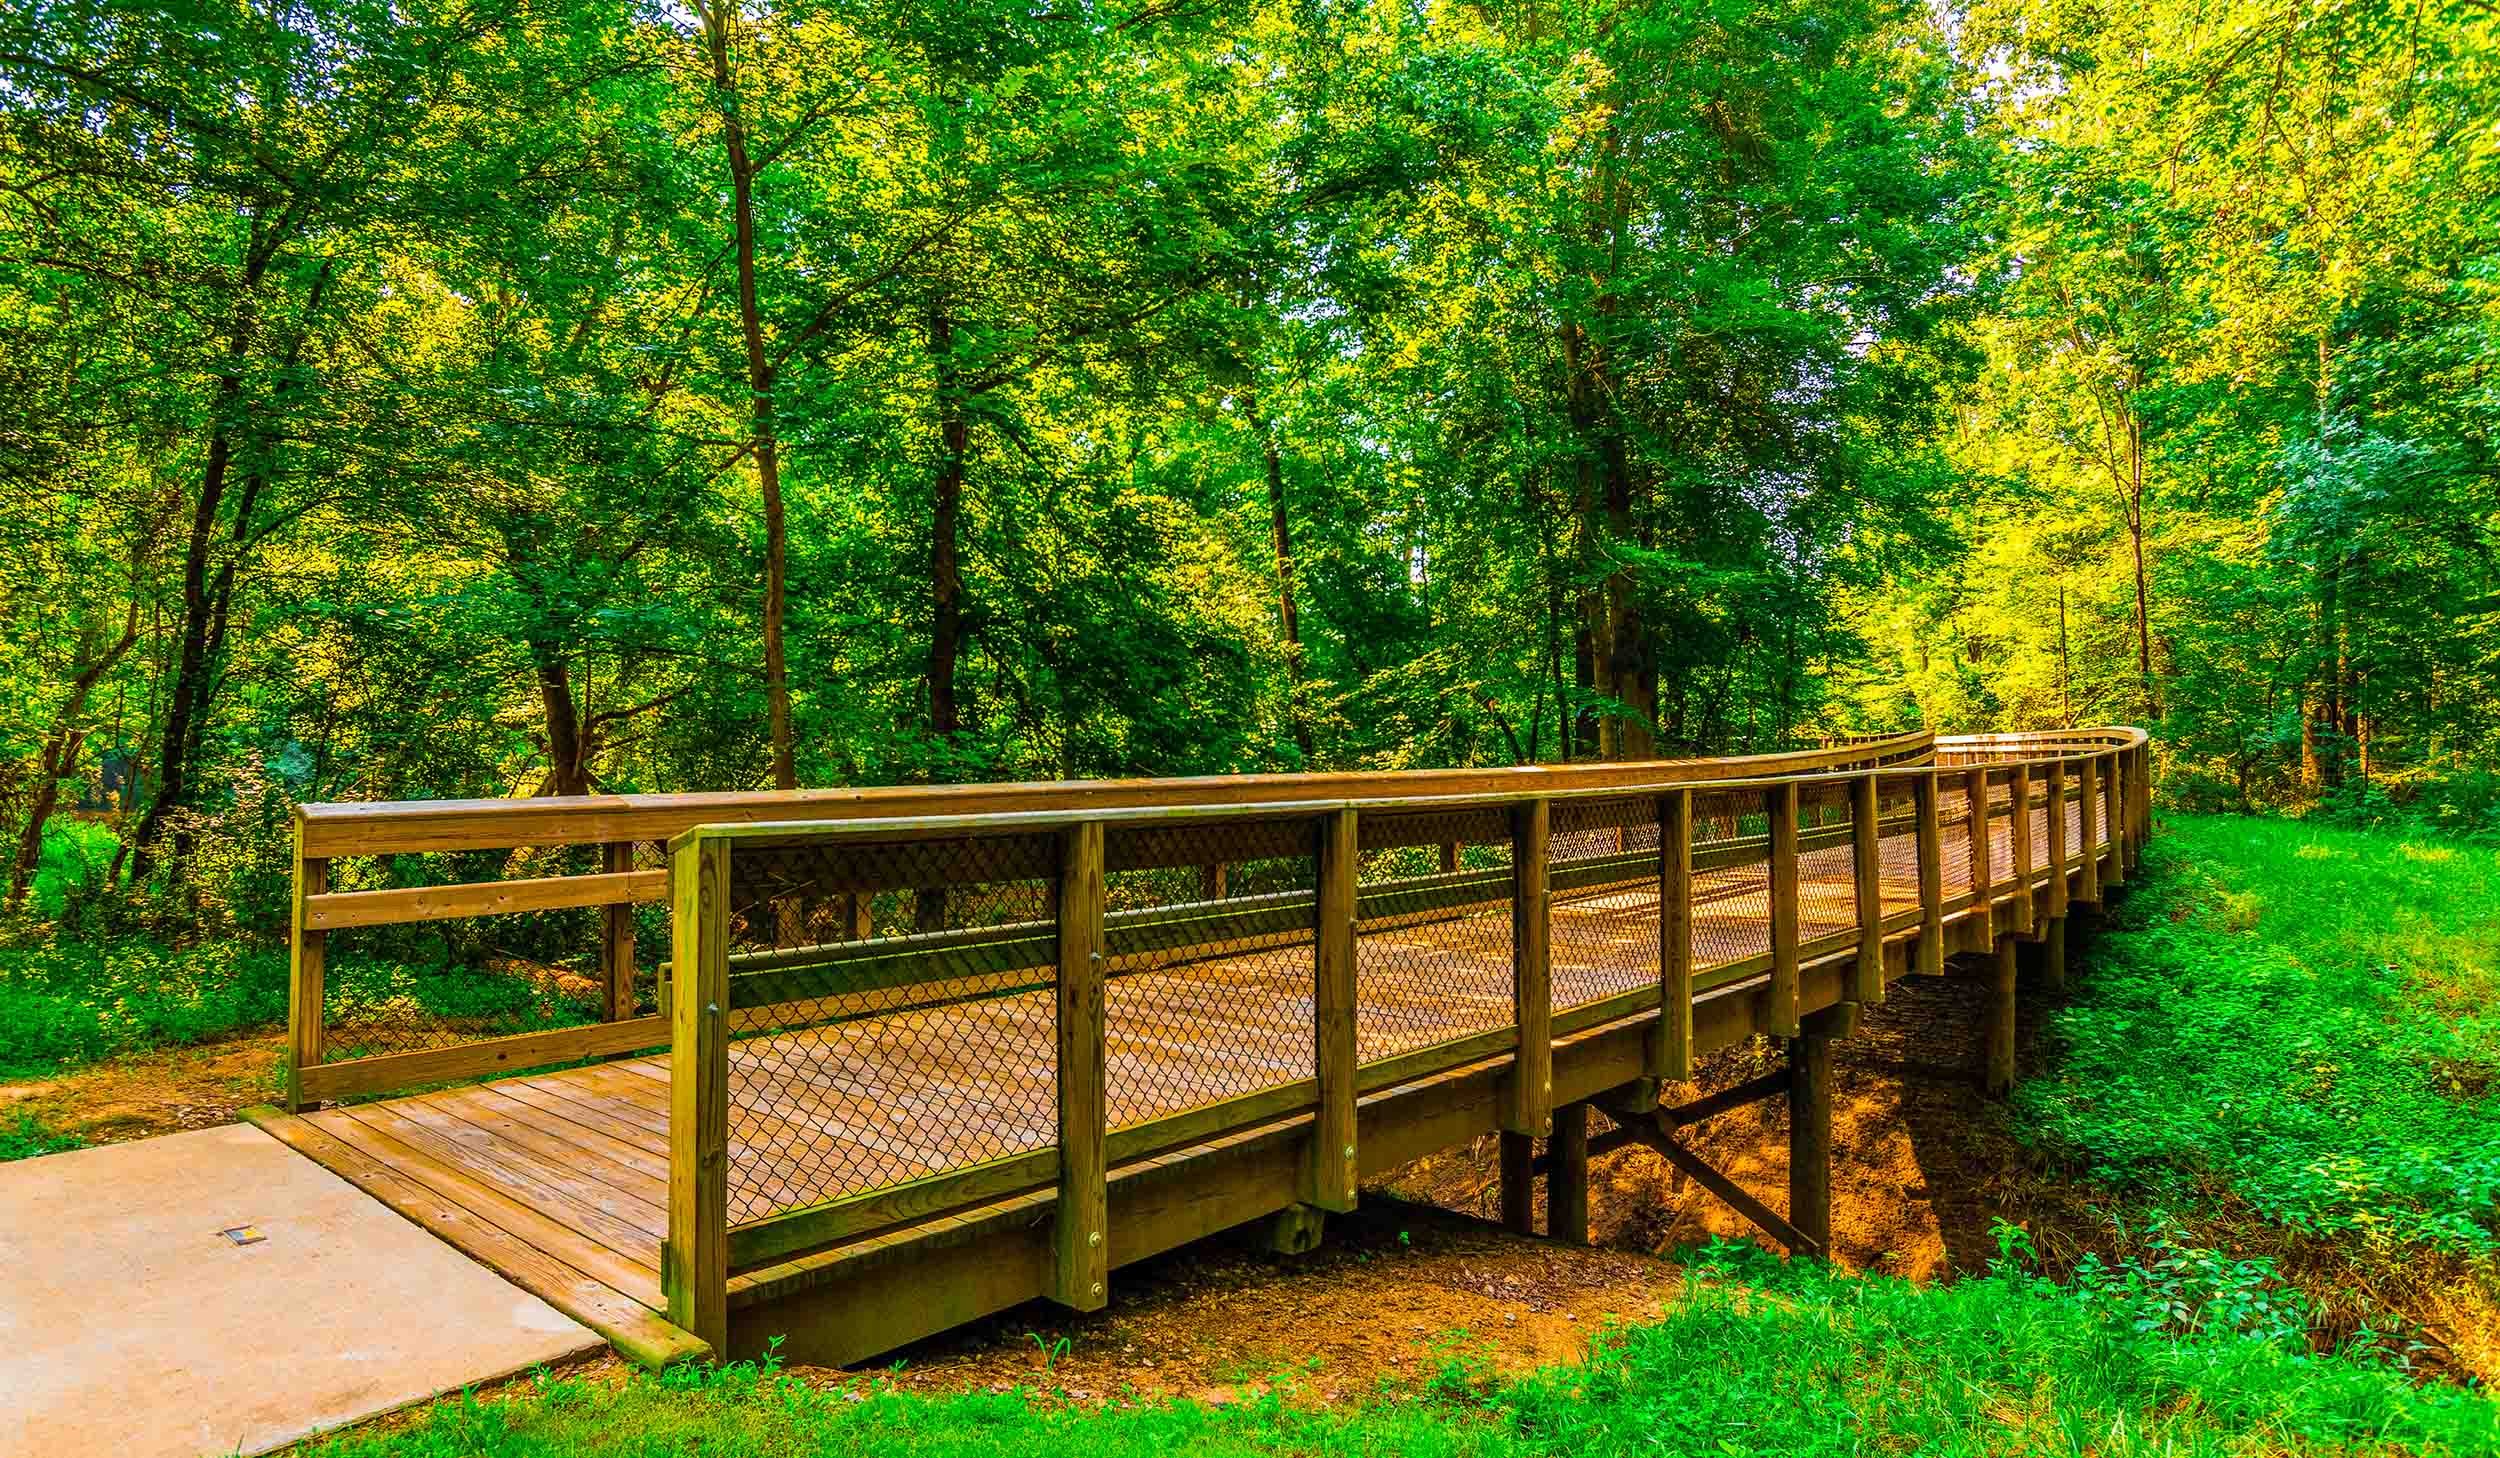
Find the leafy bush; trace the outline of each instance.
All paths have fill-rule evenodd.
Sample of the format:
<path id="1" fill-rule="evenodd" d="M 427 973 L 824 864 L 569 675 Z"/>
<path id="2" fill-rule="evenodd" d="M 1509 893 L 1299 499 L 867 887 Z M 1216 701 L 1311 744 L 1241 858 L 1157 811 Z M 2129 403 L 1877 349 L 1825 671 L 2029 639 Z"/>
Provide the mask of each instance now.
<path id="1" fill-rule="evenodd" d="M 2173 1201 L 2226 1192 L 2289 1228 L 2487 1254 L 2500 1248 L 2500 1085 L 2487 1075 L 2500 1057 L 2500 1028 L 2488 1010 L 2500 985 L 2500 855 L 2485 849 L 2273 821 L 2176 817 L 2146 849 L 2146 877 L 2093 948 L 2072 1002 L 2052 1015 L 2048 1030 L 2057 1050 L 2049 1076 L 2026 1085 L 2016 1106 L 2031 1138 L 2084 1164 L 2100 1178 Z"/>
<path id="2" fill-rule="evenodd" d="M 95 822 L 56 817 L 46 825 L 27 907 L 37 918 L 58 921 L 82 898 L 91 897 L 107 884 L 112 861 L 121 843 L 111 827 Z"/>
<path id="3" fill-rule="evenodd" d="M 179 950 L 137 938 L 103 943 L 56 941 L 0 949 L 0 1072 L 44 1072 L 125 1049 L 201 1042 L 284 1021 L 287 1002 L 287 964 L 284 952 L 219 943 Z"/>

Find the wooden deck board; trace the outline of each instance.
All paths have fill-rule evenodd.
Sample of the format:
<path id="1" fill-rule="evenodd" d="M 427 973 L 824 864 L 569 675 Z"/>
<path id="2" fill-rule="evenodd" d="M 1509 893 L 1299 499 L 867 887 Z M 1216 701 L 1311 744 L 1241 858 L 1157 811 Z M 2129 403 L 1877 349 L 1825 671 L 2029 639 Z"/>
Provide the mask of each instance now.
<path id="1" fill-rule="evenodd" d="M 531 1286 L 583 1282 L 657 1310 L 667 1194 L 668 1057 L 659 1054 L 310 1114 L 295 1145 L 451 1240 Z M 1052 1001 L 1041 991 L 757 1037 L 733 1045 L 731 1210 L 734 1219 L 851 1194 L 1007 1153 L 1048 1148 L 1055 1138 Z M 1105 1012 L 1111 1128 L 1120 1128 L 1310 1076 L 1312 1004 L 1307 953 L 1269 950 L 1117 978 Z M 1357 935 L 1357 1044 L 1364 1062 L 1510 1025 L 1509 910 Z M 1551 930 L 1554 1006 L 1558 1012 L 1657 985 L 1655 887 L 1629 882 L 1558 895 Z M 1697 975 L 1768 950 L 1767 878 L 1757 865 L 1713 870 L 1696 878 Z M 1848 856 L 1816 853 L 1804 858 L 1804 935 L 1850 929 L 1856 916 Z M 1882 906 L 1889 915 L 1917 908 L 1915 848 L 1906 835 L 1882 840 Z M 1992 873 L 2000 897 L 2011 874 L 2011 823 L 1995 825 Z M 2045 809 L 2034 820 L 2035 872 L 2045 872 Z M 1947 862 L 1947 900 L 1967 887 Z"/>

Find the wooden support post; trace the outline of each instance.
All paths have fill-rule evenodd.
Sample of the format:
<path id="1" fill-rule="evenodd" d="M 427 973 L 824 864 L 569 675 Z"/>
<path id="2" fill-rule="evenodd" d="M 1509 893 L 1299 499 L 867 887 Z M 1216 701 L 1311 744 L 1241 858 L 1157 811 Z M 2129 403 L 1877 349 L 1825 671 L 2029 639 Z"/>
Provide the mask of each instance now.
<path id="1" fill-rule="evenodd" d="M 1060 1175 L 1053 1241 L 1052 1299 L 1081 1312 L 1105 1306 L 1108 1263 L 1105 1062 L 1104 923 L 1104 828 L 1098 820 L 1073 827 L 1061 833 L 1061 868 L 1058 901 L 1057 1093 Z"/>
<path id="2" fill-rule="evenodd" d="M 2106 794 L 2106 809 L 2111 845 L 2110 863 L 2107 874 L 2107 883 L 2112 886 L 2123 885 L 2127 874 L 2131 794 L 2126 785 L 2127 755 L 2114 751 L 2107 757 L 2104 783 Z"/>
<path id="3" fill-rule="evenodd" d="M 290 931 L 289 1047 L 286 1100 L 289 1112 L 300 1112 L 308 1106 L 302 1091 L 302 1072 L 322 1064 L 324 1053 L 326 931 L 307 927 L 306 899 L 328 891 L 328 861 L 303 856 L 303 826 L 299 820 L 295 827 L 294 871 Z"/>
<path id="4" fill-rule="evenodd" d="M 1503 1128 L 1518 1135 L 1543 1136 L 1550 1128 L 1552 1099 L 1549 883 L 1550 802 L 1537 798 L 1516 807 L 1513 812 L 1513 857 L 1514 1019 L 1518 1037 L 1509 1105 L 1504 1113 Z"/>
<path id="5" fill-rule="evenodd" d="M 1817 1019 L 1787 1041 L 1789 1124 L 1789 1222 L 1820 1254 L 1829 1252 L 1832 1200 L 1831 1160 L 1832 1146 L 1832 1037 Z"/>
<path id="6" fill-rule="evenodd" d="M 2014 1081 L 2016 1018 L 2017 956 L 2016 943 L 2010 938 L 1997 942 L 1986 1015 L 1983 1090 L 1992 1098 L 2009 1092 Z"/>
<path id="7" fill-rule="evenodd" d="M 1267 1229 L 1267 1244 L 1274 1254 L 1289 1256 L 1304 1255 L 1317 1248 L 1324 1234 L 1325 1213 L 1311 1205 L 1298 1203 L 1286 1207 L 1270 1217 Z"/>
<path id="8" fill-rule="evenodd" d="M 1554 1111 L 1547 1193 L 1547 1232 L 1550 1238 L 1572 1245 L 1589 1244 L 1589 1166 L 1588 1103 L 1574 1102 L 1560 1106 Z"/>
<path id="9" fill-rule="evenodd" d="M 1768 825 L 1769 859 L 1768 889 L 1772 964 L 1769 984 L 1768 1031 L 1774 1036 L 1795 1038 L 1799 1030 L 1800 873 L 1798 843 L 1799 787 L 1791 779 L 1769 789 L 1765 796 Z"/>
<path id="10" fill-rule="evenodd" d="M 662 1283 L 668 1319 L 723 1354 L 727 1353 L 728 1000 L 727 957 L 730 911 L 730 846 L 727 840 L 695 834 L 680 841 L 672 854 L 672 1039 L 670 1086 L 668 1230 L 662 1253 Z"/>
<path id="11" fill-rule="evenodd" d="M 2080 885 L 2075 898 L 2096 907 L 2101 901 L 2100 861 L 2101 857 L 2096 821 L 2098 813 L 2097 775 L 2098 761 L 2088 756 L 2078 760 L 2079 796 Z"/>
<path id="12" fill-rule="evenodd" d="M 1984 945 L 1993 937 L 1993 907 L 1992 838 L 1990 826 L 1990 801 L 1987 768 L 1983 765 L 1968 769 L 1962 777 L 1970 842 L 1970 879 L 1977 925 Z"/>
<path id="13" fill-rule="evenodd" d="M 639 1014 L 635 988 L 635 942 L 634 909 L 630 903 L 615 903 L 602 908 L 602 966 L 604 987 L 603 1016 L 605 1021 L 624 1021 Z M 602 872 L 614 874 L 632 872 L 634 848 L 633 842 L 609 842 L 602 846 Z"/>
<path id="14" fill-rule="evenodd" d="M 1224 862 L 1216 862 L 1200 867 L 1200 900 L 1210 901 L 1227 899 L 1228 869 Z"/>
<path id="15" fill-rule="evenodd" d="M 2067 920 L 2062 915 L 2045 919 L 2041 965 L 2043 987 L 2052 995 L 2061 995 L 2067 990 L 2066 937 Z"/>
<path id="16" fill-rule="evenodd" d="M 1318 1210 L 1351 1211 L 1357 1200 L 1356 1098 L 1357 1080 L 1355 944 L 1358 855 L 1357 811 L 1343 808 L 1321 822 L 1316 884 L 1314 1063 L 1318 1099 L 1303 1201 Z"/>
<path id="17" fill-rule="evenodd" d="M 1859 941 L 1850 979 L 1849 998 L 1867 1005 L 1882 1005 L 1887 989 L 1883 966 L 1883 920 L 1880 837 L 1880 799 L 1877 776 L 1870 772 L 1851 780 L 1853 873 Z"/>
<path id="18" fill-rule="evenodd" d="M 846 932 L 849 940 L 866 940 L 873 934 L 873 903 L 869 893 L 851 893 L 843 897 L 843 913 Z"/>
<path id="19" fill-rule="evenodd" d="M 1692 791 L 1678 788 L 1663 796 L 1658 804 L 1661 830 L 1659 956 L 1661 977 L 1659 1020 L 1646 1073 L 1652 1079 L 1673 1082 L 1690 1081 L 1693 1052 L 1692 831 Z"/>
<path id="20" fill-rule="evenodd" d="M 1449 874 L 1457 872 L 1460 867 L 1461 847 L 1456 843 L 1444 843 L 1439 848 L 1439 866 L 1442 873 Z"/>
<path id="21" fill-rule="evenodd" d="M 2046 818 L 2047 860 L 2050 875 L 2049 882 L 2048 913 L 2053 919 L 2063 919 L 2069 903 L 2067 840 L 2065 812 L 2067 800 L 2064 761 L 2053 758 L 2046 767 L 2046 796 L 2049 812 Z"/>
<path id="22" fill-rule="evenodd" d="M 2035 920 L 2034 889 L 2035 861 L 2032 828 L 2032 779 L 2029 765 L 2017 765 L 2011 772 L 2010 801 L 2013 813 L 2011 828 L 2012 872 L 2015 888 L 2013 928 L 2026 933 L 2033 931 Z"/>
<path id="23" fill-rule="evenodd" d="M 1500 1209 L 1502 1226 L 1515 1234 L 1534 1235 L 1534 1139 L 1529 1135 L 1504 1131 L 1499 1136 Z"/>
<path id="24" fill-rule="evenodd" d="M 1914 780 L 1918 873 L 1921 919 L 1916 955 L 1916 970 L 1927 975 L 1942 975 L 1945 954 L 1938 772 L 1931 769 L 1920 773 Z"/>

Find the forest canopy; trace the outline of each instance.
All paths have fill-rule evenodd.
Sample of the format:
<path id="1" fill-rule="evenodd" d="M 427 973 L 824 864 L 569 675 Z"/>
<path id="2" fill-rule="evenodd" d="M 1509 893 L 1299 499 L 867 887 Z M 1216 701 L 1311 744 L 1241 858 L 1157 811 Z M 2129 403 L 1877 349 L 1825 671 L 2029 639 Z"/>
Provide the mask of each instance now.
<path id="1" fill-rule="evenodd" d="M 111 885 L 211 887 L 250 910 L 285 863 L 284 814 L 297 801 L 1532 762 L 1772 749 L 1836 732 L 2136 722 L 2154 731 L 2165 792 L 2216 806 L 2387 801 L 2470 817 L 2500 814 L 2500 80 L 2489 4 L 1799 0 L 1555 3 L 440 0 L 0 0 L 0 810 L 18 905 L 65 826 L 109 822 Z"/>

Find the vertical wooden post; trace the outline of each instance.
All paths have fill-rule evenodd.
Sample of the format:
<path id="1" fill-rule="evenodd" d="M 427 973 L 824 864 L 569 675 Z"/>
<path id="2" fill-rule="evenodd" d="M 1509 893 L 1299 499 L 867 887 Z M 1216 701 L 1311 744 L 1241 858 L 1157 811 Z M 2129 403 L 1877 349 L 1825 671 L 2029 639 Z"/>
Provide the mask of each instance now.
<path id="1" fill-rule="evenodd" d="M 1200 867 L 1200 900 L 1212 901 L 1225 899 L 1227 895 L 1228 877 L 1226 863 L 1216 862 Z"/>
<path id="2" fill-rule="evenodd" d="M 638 1009 L 635 990 L 635 933 L 633 904 L 621 901 L 602 908 L 602 967 L 605 992 L 603 1014 L 605 1021 L 626 1021 L 636 1016 Z M 612 842 L 602 846 L 602 871 L 613 874 L 632 871 L 634 847 L 632 842 Z"/>
<path id="3" fill-rule="evenodd" d="M 329 889 L 327 859 L 306 858 L 303 853 L 303 824 L 299 817 L 294 827 L 294 867 L 290 930 L 289 1050 L 285 1099 L 290 1112 L 299 1112 L 308 1106 L 302 1088 L 303 1071 L 319 1065 L 324 1059 L 326 932 L 307 926 L 306 900 Z"/>
<path id="4" fill-rule="evenodd" d="M 1832 1039 L 1819 1018 L 1788 1041 L 1790 1134 L 1789 1164 L 1790 1198 L 1789 1220 L 1827 1259 L 1830 1251 L 1832 1194 L 1831 1167 Z"/>
<path id="5" fill-rule="evenodd" d="M 2067 919 L 2063 916 L 2053 916 L 2044 921 L 2042 968 L 2043 987 L 2052 994 L 2061 995 L 2067 990 L 2066 939 Z"/>
<path id="6" fill-rule="evenodd" d="M 1502 1127 L 1520 1135 L 1543 1135 L 1551 1126 L 1550 884 L 1549 879 L 1550 806 L 1541 796 L 1513 810 L 1513 859 L 1514 1015 L 1518 1038 L 1509 1106 Z"/>
<path id="7" fill-rule="evenodd" d="M 1303 1202 L 1329 1211 L 1351 1211 L 1357 1202 L 1356 1096 L 1357 1078 L 1355 946 L 1358 851 L 1357 812 L 1349 808 L 1333 812 L 1321 822 L 1316 880 L 1314 1064 L 1318 1100 Z"/>
<path id="8" fill-rule="evenodd" d="M 1444 874 L 1453 874 L 1459 870 L 1461 855 L 1461 847 L 1456 843 L 1445 843 L 1439 847 L 1439 869 Z"/>
<path id="9" fill-rule="evenodd" d="M 1799 788 L 1794 780 L 1786 780 L 1768 790 L 1765 796 L 1768 825 L 1769 861 L 1768 890 L 1772 963 L 1767 1028 L 1775 1036 L 1795 1038 L 1799 1031 L 1800 876 L 1798 842 Z"/>
<path id="10" fill-rule="evenodd" d="M 2012 812 L 2011 832 L 2012 874 L 2015 888 L 2013 928 L 2027 933 L 2033 930 L 2035 923 L 2034 886 L 2035 860 L 2032 830 L 2032 780 L 2029 764 L 2017 764 L 2011 772 L 2010 801 Z"/>
<path id="11" fill-rule="evenodd" d="M 1534 1139 L 1528 1135 L 1505 1130 L 1499 1134 L 1499 1191 L 1501 1224 L 1508 1230 L 1519 1235 L 1534 1235 Z"/>
<path id="12" fill-rule="evenodd" d="M 1992 941 L 1994 933 L 1992 845 L 1988 772 L 1984 764 L 1967 769 L 1962 777 L 1970 845 L 1970 876 L 1973 905 L 1980 949 L 1985 949 Z"/>
<path id="13" fill-rule="evenodd" d="M 1692 990 L 1693 958 L 1692 925 L 1692 791 L 1676 788 L 1660 798 L 1659 966 L 1661 976 L 1659 1018 L 1647 1075 L 1658 1080 L 1681 1082 L 1690 1081 L 1693 1051 Z"/>
<path id="14" fill-rule="evenodd" d="M 867 940 L 873 933 L 873 906 L 870 894 L 865 892 L 847 894 L 843 899 L 843 919 L 849 940 Z"/>
<path id="15" fill-rule="evenodd" d="M 1930 768 L 1919 773 L 1914 780 L 1921 927 L 1917 948 L 1917 970 L 1930 975 L 1941 975 L 1944 961 L 1944 928 L 1938 771 Z"/>
<path id="16" fill-rule="evenodd" d="M 1547 1234 L 1550 1238 L 1572 1245 L 1589 1244 L 1588 1106 L 1584 1101 L 1562 1105 L 1554 1111 L 1553 1134 L 1548 1144 Z"/>
<path id="17" fill-rule="evenodd" d="M 2123 884 L 2127 876 L 2130 808 L 2132 795 L 2126 784 L 2127 755 L 2121 752 L 2113 752 L 2107 756 L 2104 784 L 2111 854 L 2107 877 L 2108 885 L 2115 886 Z"/>
<path id="18" fill-rule="evenodd" d="M 1850 983 L 1849 998 L 1867 1005 L 1882 1005 L 1888 992 L 1883 969 L 1883 918 L 1879 777 L 1870 771 L 1851 780 L 1851 805 L 1854 885 L 1859 940 Z"/>
<path id="19" fill-rule="evenodd" d="M 2013 1085 L 2015 1068 L 2017 945 L 2010 937 L 1997 942 L 1985 1026 L 1985 1056 L 1984 1091 L 1992 1097 L 2005 1095 Z"/>
<path id="20" fill-rule="evenodd" d="M 1061 1170 L 1053 1240 L 1053 1300 L 1080 1311 L 1098 1310 L 1106 1304 L 1108 1241 L 1104 1022 L 1104 829 L 1097 820 L 1061 832 L 1061 869 L 1058 899 L 1057 1096 Z"/>
<path id="21" fill-rule="evenodd" d="M 2097 905 L 2101 902 L 2099 837 L 2096 827 L 2098 812 L 2097 776 L 2098 764 L 2096 757 L 2086 756 L 2078 760 L 2079 795 L 2080 887 L 2075 897 L 2088 905 Z"/>
<path id="22" fill-rule="evenodd" d="M 727 1215 L 728 1027 L 727 943 L 730 893 L 730 846 L 726 840 L 695 831 L 676 842 L 671 863 L 673 992 L 670 1088 L 668 1233 L 662 1253 L 662 1283 L 669 1320 L 712 1346 L 716 1355 L 726 1358 L 728 1249 Z"/>
<path id="23" fill-rule="evenodd" d="M 2066 914 L 2069 902 L 2068 861 L 2066 850 L 2066 809 L 2067 797 L 2064 760 L 2053 757 L 2046 766 L 2046 796 L 2048 811 L 2046 818 L 2047 860 L 2049 871 L 2048 913 L 2052 919 L 2062 919 Z"/>

